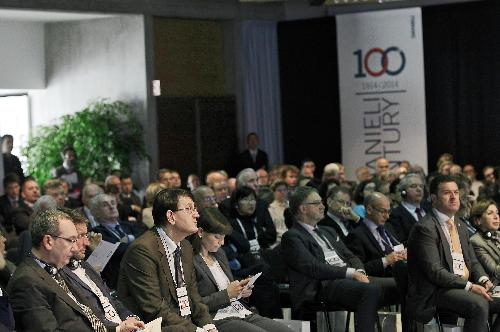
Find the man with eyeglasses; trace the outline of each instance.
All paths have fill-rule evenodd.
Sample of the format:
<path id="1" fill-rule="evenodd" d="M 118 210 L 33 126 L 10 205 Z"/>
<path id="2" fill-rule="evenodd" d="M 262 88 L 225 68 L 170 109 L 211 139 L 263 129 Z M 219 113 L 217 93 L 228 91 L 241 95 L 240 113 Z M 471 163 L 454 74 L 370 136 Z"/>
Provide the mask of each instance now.
<path id="1" fill-rule="evenodd" d="M 107 326 L 90 309 L 87 302 L 80 298 L 78 294 L 70 290 L 58 271 L 68 263 L 70 259 L 77 251 L 78 234 L 70 217 L 65 213 L 57 210 L 49 209 L 35 215 L 30 228 L 32 240 L 32 254 L 26 257 L 16 270 L 8 284 L 7 288 L 16 323 L 16 331 L 64 331 L 73 332 L 77 331 L 100 332 L 107 332 Z"/>
<path id="2" fill-rule="evenodd" d="M 116 289 L 116 285 L 118 280 L 118 276 L 116 272 L 119 268 L 121 260 L 129 245 L 141 234 L 141 230 L 136 226 L 129 222 L 119 220 L 119 213 L 117 207 L 116 196 L 105 194 L 99 194 L 90 199 L 90 211 L 99 225 L 91 229 L 95 232 L 102 234 L 102 240 L 112 243 L 120 243 L 120 244 L 103 270 L 101 274 L 103 278 L 111 289 Z"/>
<path id="3" fill-rule="evenodd" d="M 352 205 L 350 193 L 348 189 L 340 186 L 337 186 L 330 189 L 327 194 L 327 203 L 328 209 L 326 215 L 319 223 L 319 225 L 332 227 L 344 243 L 346 242 L 348 234 L 358 226 L 361 219 L 352 209 Z"/>
<path id="4" fill-rule="evenodd" d="M 392 277 L 392 268 L 395 263 L 399 261 L 406 260 L 406 252 L 391 230 L 386 223 L 391 212 L 389 199 L 383 193 L 375 192 L 365 197 L 364 203 L 366 216 L 357 228 L 349 234 L 347 244 L 353 253 L 362 261 L 369 276 L 386 277 Z"/>
<path id="5" fill-rule="evenodd" d="M 282 256 L 287 265 L 290 284 L 290 292 L 293 314 L 299 318 L 307 318 L 304 314 L 308 311 L 304 306 L 306 301 L 320 300 L 325 301 L 328 306 L 336 306 L 355 312 L 355 325 L 356 331 L 374 331 L 375 322 L 380 293 L 380 289 L 371 283 L 367 276 L 362 263 L 343 243 L 332 228 L 317 225 L 324 215 L 324 206 L 320 196 L 314 188 L 308 187 L 299 187 L 290 197 L 289 203 L 291 212 L 295 218 L 294 225 L 282 236 Z"/>
<path id="6" fill-rule="evenodd" d="M 417 174 L 409 174 L 400 181 L 399 190 L 402 200 L 401 204 L 392 211 L 387 223 L 391 225 L 397 239 L 405 245 L 411 230 L 415 223 L 421 220 L 426 214 L 425 209 L 421 206 L 424 196 L 424 184 L 422 178 Z"/>
<path id="7" fill-rule="evenodd" d="M 217 208 L 218 206 L 215 194 L 213 190 L 209 187 L 204 185 L 202 185 L 193 190 L 192 189 L 192 194 L 197 207 L 200 208 L 204 208 L 213 207 Z"/>
<path id="8" fill-rule="evenodd" d="M 127 307 L 147 321 L 162 317 L 162 327 L 168 327 L 168 331 L 189 332 L 217 331 L 211 317 L 198 292 L 193 260 L 193 253 L 191 245 L 185 238 L 198 230 L 197 223 L 198 213 L 190 193 L 181 189 L 169 189 L 161 190 L 156 196 L 153 205 L 153 217 L 155 226 L 131 244 L 129 249 L 123 258 L 120 269 L 118 287 L 119 298 Z"/>
<path id="9" fill-rule="evenodd" d="M 65 209 L 60 209 L 68 214 L 75 226 L 78 236 L 76 244 L 77 250 L 67 266 L 62 269 L 61 274 L 70 289 L 73 289 L 85 299 L 94 313 L 104 322 L 108 325 L 114 327 L 117 331 L 122 332 L 134 331 L 140 328 L 144 328 L 144 324 L 138 317 L 134 315 L 119 301 L 111 295 L 110 291 L 98 273 L 93 269 L 91 265 L 84 261 L 86 251 L 90 244 L 88 236 L 87 227 L 88 222 L 83 215 L 75 210 Z"/>

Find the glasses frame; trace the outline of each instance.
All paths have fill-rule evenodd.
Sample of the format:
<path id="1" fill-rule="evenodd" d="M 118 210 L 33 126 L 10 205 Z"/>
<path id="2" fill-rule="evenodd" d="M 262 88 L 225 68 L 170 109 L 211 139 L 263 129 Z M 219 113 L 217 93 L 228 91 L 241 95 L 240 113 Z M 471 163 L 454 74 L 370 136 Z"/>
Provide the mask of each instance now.
<path id="1" fill-rule="evenodd" d="M 62 239 L 72 244 L 73 245 L 77 243 L 79 239 L 80 238 L 72 239 L 68 238 L 54 235 L 49 235 L 53 237 L 53 238 L 57 238 Z"/>

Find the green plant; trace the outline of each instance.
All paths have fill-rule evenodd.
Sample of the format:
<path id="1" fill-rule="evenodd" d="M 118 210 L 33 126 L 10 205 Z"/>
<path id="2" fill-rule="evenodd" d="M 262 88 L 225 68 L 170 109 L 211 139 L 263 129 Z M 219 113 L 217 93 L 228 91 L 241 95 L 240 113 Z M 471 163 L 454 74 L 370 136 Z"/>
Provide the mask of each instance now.
<path id="1" fill-rule="evenodd" d="M 91 104 L 83 110 L 74 114 L 61 117 L 61 123 L 56 125 L 38 127 L 35 134 L 29 140 L 27 146 L 22 149 L 22 154 L 27 157 L 28 169 L 29 174 L 34 176 L 41 185 L 49 178 L 52 169 L 61 165 L 62 161 L 61 151 L 66 146 L 73 146 L 78 158 L 78 168 L 84 177 L 98 180 L 102 180 L 114 169 L 130 169 L 130 163 L 133 153 L 140 159 L 146 158 L 146 154 L 143 139 L 143 129 L 133 113 L 130 105 L 119 101 L 109 103 L 105 101 L 99 101 Z"/>

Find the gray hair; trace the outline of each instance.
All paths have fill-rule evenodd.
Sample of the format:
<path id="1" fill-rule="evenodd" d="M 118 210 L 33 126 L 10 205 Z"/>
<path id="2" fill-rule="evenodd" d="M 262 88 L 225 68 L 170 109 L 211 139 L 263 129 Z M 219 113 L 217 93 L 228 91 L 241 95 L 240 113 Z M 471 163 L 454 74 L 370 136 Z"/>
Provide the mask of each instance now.
<path id="1" fill-rule="evenodd" d="M 72 220 L 69 215 L 61 211 L 54 209 L 50 209 L 39 212 L 35 215 L 30 225 L 30 230 L 32 241 L 32 247 L 39 248 L 45 235 L 59 236 L 59 222 L 64 219 Z"/>
<path id="2" fill-rule="evenodd" d="M 193 196 L 195 202 L 198 207 L 202 206 L 203 200 L 204 202 L 205 196 L 210 192 L 214 193 L 213 192 L 212 188 L 211 188 L 208 186 L 202 185 L 198 187 L 191 192 Z"/>
<path id="3" fill-rule="evenodd" d="M 400 182 L 399 185 L 399 189 L 400 191 L 405 190 L 411 185 L 411 181 L 415 179 L 416 179 L 420 180 L 422 184 L 426 184 L 425 183 L 421 175 L 419 174 L 413 173 L 409 173 L 411 174 L 407 174 Z"/>
<path id="4" fill-rule="evenodd" d="M 239 188 L 243 186 L 246 186 L 246 184 L 248 177 L 254 174 L 257 176 L 255 170 L 251 168 L 245 168 L 238 173 L 236 177 L 236 187 Z"/>
<path id="5" fill-rule="evenodd" d="M 33 208 L 33 214 L 36 214 L 43 211 L 50 209 L 56 209 L 57 207 L 57 203 L 55 199 L 51 196 L 49 195 L 43 195 L 34 203 Z"/>
<path id="6" fill-rule="evenodd" d="M 107 197 L 110 197 L 114 199 L 116 198 L 114 196 L 103 193 L 100 193 L 92 198 L 89 203 L 89 208 L 92 214 L 95 218 L 99 218 L 99 206 L 102 201 Z"/>
<path id="7" fill-rule="evenodd" d="M 381 199 L 385 199 L 388 200 L 388 198 L 383 194 L 379 192 L 373 192 L 364 198 L 364 206 L 366 207 L 368 206 L 373 207 L 373 206 L 375 202 Z"/>

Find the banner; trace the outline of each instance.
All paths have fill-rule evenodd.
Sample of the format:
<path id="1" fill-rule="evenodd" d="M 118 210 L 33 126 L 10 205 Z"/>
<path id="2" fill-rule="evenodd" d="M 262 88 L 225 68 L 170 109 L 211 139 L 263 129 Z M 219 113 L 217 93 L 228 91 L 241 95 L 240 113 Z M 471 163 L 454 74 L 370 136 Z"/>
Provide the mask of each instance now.
<path id="1" fill-rule="evenodd" d="M 421 166 L 427 171 L 427 149 L 422 31 L 420 8 L 405 9 L 341 15 L 336 16 L 341 115 L 342 161 L 346 168 L 346 176 L 354 180 L 356 168 L 366 165 L 373 173 L 377 157 L 384 157 L 390 161 L 391 168 L 395 168 L 399 161 L 406 160 Z"/>

